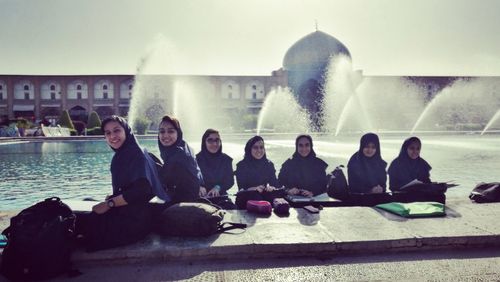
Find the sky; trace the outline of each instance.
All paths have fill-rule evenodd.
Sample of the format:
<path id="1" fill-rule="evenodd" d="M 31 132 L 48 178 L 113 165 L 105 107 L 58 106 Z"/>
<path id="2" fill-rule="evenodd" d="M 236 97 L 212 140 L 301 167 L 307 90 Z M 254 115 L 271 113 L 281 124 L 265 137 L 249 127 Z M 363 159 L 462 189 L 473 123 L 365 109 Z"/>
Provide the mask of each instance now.
<path id="1" fill-rule="evenodd" d="M 143 58 L 150 58 L 152 72 L 173 74 L 230 75 L 267 75 L 280 68 L 287 49 L 299 39 L 318 29 L 339 39 L 350 51 L 355 69 L 362 70 L 365 75 L 495 76 L 500 76 L 500 1 L 494 0 L 315 0 L 147 0 L 0 0 L 0 74 L 40 74 L 53 75 L 76 74 L 135 74 Z M 162 50 L 155 58 L 146 56 L 152 50 Z"/>

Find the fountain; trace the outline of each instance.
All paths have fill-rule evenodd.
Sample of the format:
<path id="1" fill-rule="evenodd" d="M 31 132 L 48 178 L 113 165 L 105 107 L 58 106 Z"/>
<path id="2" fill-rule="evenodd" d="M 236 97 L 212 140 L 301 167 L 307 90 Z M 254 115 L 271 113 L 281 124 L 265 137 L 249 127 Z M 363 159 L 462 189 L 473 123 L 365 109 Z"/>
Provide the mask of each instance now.
<path id="1" fill-rule="evenodd" d="M 161 33 L 155 39 L 138 64 L 128 117 L 132 127 L 136 132 L 140 124 L 145 124 L 150 129 L 156 129 L 163 115 L 169 114 L 179 118 L 182 126 L 190 129 L 186 134 L 200 136 L 208 127 L 222 128 L 225 122 L 215 110 L 216 103 L 214 86 L 204 77 L 173 75 L 166 76 L 167 73 L 176 73 L 173 68 L 176 64 L 174 60 L 176 49 Z"/>
<path id="2" fill-rule="evenodd" d="M 271 129 L 280 132 L 304 133 L 310 131 L 310 123 L 308 119 L 309 116 L 306 110 L 305 110 L 298 104 L 290 90 L 286 88 L 279 87 L 272 90 L 266 97 L 262 109 L 259 114 L 257 126 L 257 134 L 259 135 L 263 129 Z"/>
<path id="3" fill-rule="evenodd" d="M 445 88 L 437 94 L 426 107 L 416 122 L 411 131 L 412 135 L 418 128 L 423 128 L 431 130 L 480 130 L 487 121 L 488 117 L 491 117 L 498 107 L 500 100 L 498 93 L 498 89 L 500 89 L 500 80 L 491 78 L 475 78 L 471 79 L 461 79 L 457 80 L 451 85 Z"/>
<path id="4" fill-rule="evenodd" d="M 482 136 L 485 132 L 487 132 L 490 127 L 500 118 L 500 108 L 490 120 L 485 127 L 481 133 Z"/>
<path id="5" fill-rule="evenodd" d="M 326 131 L 334 132 L 336 137 L 344 129 L 351 131 L 407 131 L 423 108 L 423 94 L 420 88 L 406 80 L 398 77 L 362 77 L 360 73 L 352 70 L 352 64 L 349 58 L 344 56 L 336 56 L 332 60 L 328 69 L 326 83 L 324 91 L 324 101 L 322 109 L 324 118 L 323 127 Z"/>

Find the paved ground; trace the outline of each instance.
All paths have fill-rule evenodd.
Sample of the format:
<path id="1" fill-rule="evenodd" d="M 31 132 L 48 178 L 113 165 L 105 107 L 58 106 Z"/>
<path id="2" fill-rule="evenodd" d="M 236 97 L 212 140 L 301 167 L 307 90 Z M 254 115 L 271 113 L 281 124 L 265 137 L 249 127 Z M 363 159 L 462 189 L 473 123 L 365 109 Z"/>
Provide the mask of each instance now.
<path id="1" fill-rule="evenodd" d="M 56 281 L 180 281 L 184 280 L 193 281 L 498 281 L 500 277 L 500 250 L 483 250 L 477 251 L 463 250 L 461 251 L 443 251 L 409 252 L 378 255 L 363 255 L 337 256 L 330 259 L 304 258 L 255 259 L 231 261 L 225 260 L 215 260 L 187 262 L 160 262 L 129 264 L 82 265 L 79 269 L 83 275 L 69 279 L 63 276 Z"/>
<path id="2" fill-rule="evenodd" d="M 230 211 L 224 220 L 247 223 L 249 227 L 245 230 L 227 234 L 214 235 L 206 238 L 161 238 L 155 234 L 134 245 L 91 253 L 80 250 L 74 253 L 73 260 L 77 266 L 82 266 L 86 275 L 73 281 L 113 279 L 114 275 L 124 275 L 125 280 L 135 281 L 194 279 L 200 281 L 320 280 L 395 280 L 432 280 L 436 276 L 451 281 L 455 272 L 472 280 L 499 280 L 500 246 L 500 203 L 490 204 L 475 204 L 468 201 L 452 202 L 447 203 L 447 216 L 438 218 L 405 219 L 370 207 L 349 207 L 325 208 L 318 214 L 311 214 L 302 209 L 292 209 L 288 217 L 279 217 L 273 214 L 269 217 L 259 217 L 244 211 Z M 0 229 L 6 226 L 12 213 L 0 212 Z M 488 255 L 472 255 L 478 250 L 489 250 Z M 463 253 L 449 255 L 449 251 L 459 251 Z M 438 252 L 429 257 L 428 252 Z M 475 266 L 469 269 L 469 262 Z"/>

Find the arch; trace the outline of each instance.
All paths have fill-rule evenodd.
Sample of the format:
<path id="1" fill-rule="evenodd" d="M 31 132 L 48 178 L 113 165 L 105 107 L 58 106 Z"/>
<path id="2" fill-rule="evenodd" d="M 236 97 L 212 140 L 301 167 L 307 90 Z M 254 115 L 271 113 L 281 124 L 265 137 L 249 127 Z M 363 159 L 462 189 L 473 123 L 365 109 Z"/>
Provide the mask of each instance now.
<path id="1" fill-rule="evenodd" d="M 78 120 L 86 122 L 88 116 L 88 112 L 86 108 L 82 106 L 78 105 L 69 109 L 69 114 L 72 120 Z"/>
<path id="2" fill-rule="evenodd" d="M 56 118 L 60 116 L 61 112 L 60 108 L 58 107 L 45 107 L 41 109 L 41 117 L 49 119 L 50 118 Z"/>
<path id="3" fill-rule="evenodd" d="M 227 80 L 222 84 L 221 89 L 221 98 L 224 99 L 240 99 L 240 85 L 234 81 L 232 80 Z"/>
<path id="4" fill-rule="evenodd" d="M 116 113 L 114 113 L 114 108 L 110 106 L 98 106 L 100 107 L 96 107 L 95 110 L 99 115 L 101 118 L 102 119 L 103 119 L 112 115 Z"/>
<path id="5" fill-rule="evenodd" d="M 94 84 L 94 98 L 97 99 L 113 99 L 114 95 L 114 87 L 112 82 L 111 81 L 106 79 L 103 79 Z"/>
<path id="6" fill-rule="evenodd" d="M 125 81 L 123 81 L 120 85 L 120 99 L 129 99 L 131 98 L 133 89 L 134 81 L 133 79 L 129 79 Z"/>
<path id="7" fill-rule="evenodd" d="M 0 80 L 0 100 L 7 100 L 7 90 L 6 83 Z"/>
<path id="8" fill-rule="evenodd" d="M 54 81 L 47 81 L 42 84 L 41 89 L 41 99 L 44 100 L 60 100 L 61 98 L 61 85 L 58 83 Z"/>
<path id="9" fill-rule="evenodd" d="M 28 80 L 22 80 L 15 84 L 14 89 L 14 99 L 23 100 L 34 100 L 34 86 L 32 82 Z"/>
<path id="10" fill-rule="evenodd" d="M 79 99 L 88 99 L 88 88 L 87 83 L 82 80 L 75 80 L 68 84 L 68 99 L 74 100 Z"/>
<path id="11" fill-rule="evenodd" d="M 245 99 L 250 100 L 260 100 L 264 99 L 265 95 L 265 90 L 264 85 L 262 82 L 254 80 L 247 84 L 245 90 Z"/>

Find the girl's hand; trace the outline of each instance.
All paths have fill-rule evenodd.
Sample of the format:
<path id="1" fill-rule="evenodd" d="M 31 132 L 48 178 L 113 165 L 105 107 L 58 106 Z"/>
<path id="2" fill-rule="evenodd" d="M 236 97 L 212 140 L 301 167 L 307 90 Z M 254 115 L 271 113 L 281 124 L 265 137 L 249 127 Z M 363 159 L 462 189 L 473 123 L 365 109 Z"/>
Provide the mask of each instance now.
<path id="1" fill-rule="evenodd" d="M 302 196 L 307 197 L 313 197 L 313 193 L 307 190 L 301 190 L 300 192 Z"/>
<path id="2" fill-rule="evenodd" d="M 383 187 L 379 186 L 381 185 L 376 185 L 378 186 L 373 187 L 371 191 L 373 193 L 383 193 L 384 190 Z"/>
<path id="3" fill-rule="evenodd" d="M 199 192 L 199 196 L 201 197 L 205 197 L 207 195 L 207 191 L 205 187 L 201 186 L 200 187 Z"/>
<path id="4" fill-rule="evenodd" d="M 267 192 L 271 192 L 275 190 L 276 190 L 276 188 L 272 186 L 268 185 L 264 187 L 264 190 Z"/>
<path id="5" fill-rule="evenodd" d="M 218 189 L 214 187 L 215 188 L 213 188 L 208 192 L 207 197 L 216 197 L 220 195 L 219 190 L 220 189 Z"/>
<path id="6" fill-rule="evenodd" d="M 107 203 L 108 202 L 100 202 L 92 207 L 92 211 L 98 214 L 103 214 L 107 212 L 110 208 Z"/>
<path id="7" fill-rule="evenodd" d="M 298 188 L 294 187 L 290 189 L 286 192 L 290 195 L 296 195 L 300 193 L 300 190 Z"/>

